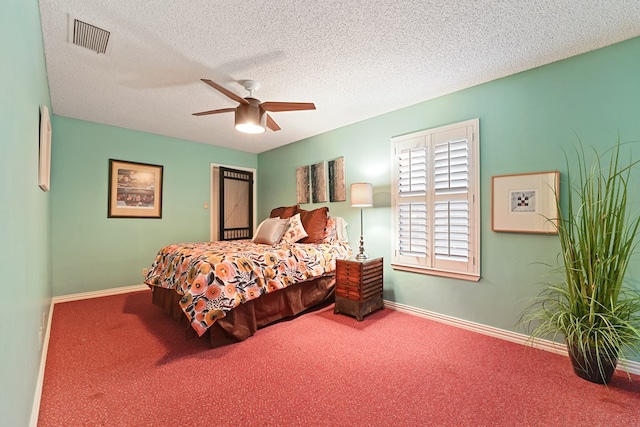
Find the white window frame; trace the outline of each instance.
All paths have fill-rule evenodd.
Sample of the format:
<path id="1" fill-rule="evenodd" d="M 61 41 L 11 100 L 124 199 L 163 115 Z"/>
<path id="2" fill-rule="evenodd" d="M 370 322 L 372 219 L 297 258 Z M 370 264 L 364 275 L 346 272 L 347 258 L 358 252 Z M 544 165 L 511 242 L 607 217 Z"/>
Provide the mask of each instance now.
<path id="1" fill-rule="evenodd" d="M 480 211 L 479 118 L 391 138 L 392 178 L 392 268 L 412 272 L 475 281 L 480 281 Z M 459 182 L 453 174 L 452 160 L 465 158 L 455 156 L 455 147 L 462 147 L 462 153 L 466 152 L 467 164 L 462 166 L 462 178 Z M 464 214 L 460 227 L 455 227 L 456 214 L 451 212 L 452 206 L 461 208 L 456 212 Z M 436 189 L 436 185 L 440 185 L 440 177 L 444 177 L 446 189 Z M 441 216 L 443 207 L 448 213 Z M 442 146 L 446 148 L 445 155 L 441 151 Z M 459 234 L 454 230 L 463 230 Z M 442 160 L 445 165 L 440 167 Z"/>

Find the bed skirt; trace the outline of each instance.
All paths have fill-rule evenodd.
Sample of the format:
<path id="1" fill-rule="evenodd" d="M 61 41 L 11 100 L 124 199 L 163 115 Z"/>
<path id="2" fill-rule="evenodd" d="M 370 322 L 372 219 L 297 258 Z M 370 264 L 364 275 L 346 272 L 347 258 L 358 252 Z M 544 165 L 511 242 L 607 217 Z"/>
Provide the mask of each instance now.
<path id="1" fill-rule="evenodd" d="M 245 340 L 252 335 L 259 329 L 277 321 L 293 317 L 309 309 L 322 307 L 334 300 L 335 274 L 325 276 L 295 284 L 278 291 L 266 294 L 256 299 L 248 301 L 232 310 L 223 318 L 216 321 L 201 338 L 208 339 L 212 348 Z M 171 289 L 152 286 L 152 302 L 188 328 L 187 334 L 190 338 L 196 336 L 179 304 L 181 296 Z"/>

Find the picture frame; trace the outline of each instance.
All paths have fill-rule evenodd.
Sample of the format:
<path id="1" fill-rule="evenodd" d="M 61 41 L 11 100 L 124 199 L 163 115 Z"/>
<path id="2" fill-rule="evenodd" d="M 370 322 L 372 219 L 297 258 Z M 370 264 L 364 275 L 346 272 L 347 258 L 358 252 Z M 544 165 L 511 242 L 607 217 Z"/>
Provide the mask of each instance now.
<path id="1" fill-rule="evenodd" d="M 340 157 L 336 159 L 328 161 L 329 199 L 330 202 L 339 202 L 346 201 L 345 167 L 344 157 Z"/>
<path id="2" fill-rule="evenodd" d="M 41 189 L 47 193 L 50 189 L 50 175 L 51 153 L 51 137 L 52 131 L 49 110 L 46 105 L 41 105 L 40 110 L 40 124 L 39 129 L 40 133 L 39 138 L 39 154 L 38 177 L 38 184 Z"/>
<path id="3" fill-rule="evenodd" d="M 558 171 L 515 174 L 493 176 L 491 185 L 492 199 L 491 223 L 492 231 L 501 232 L 535 233 L 540 234 L 557 234 L 558 203 L 560 175 Z"/>
<path id="4" fill-rule="evenodd" d="M 296 168 L 296 202 L 299 204 L 306 204 L 310 202 L 310 165 L 302 166 Z"/>
<path id="5" fill-rule="evenodd" d="M 143 163 L 109 159 L 108 204 L 108 218 L 162 218 L 162 200 L 163 166 Z"/>
<path id="6" fill-rule="evenodd" d="M 318 163 L 310 165 L 311 183 L 311 193 L 312 203 L 322 203 L 327 202 L 327 180 L 326 163 L 323 161 Z"/>

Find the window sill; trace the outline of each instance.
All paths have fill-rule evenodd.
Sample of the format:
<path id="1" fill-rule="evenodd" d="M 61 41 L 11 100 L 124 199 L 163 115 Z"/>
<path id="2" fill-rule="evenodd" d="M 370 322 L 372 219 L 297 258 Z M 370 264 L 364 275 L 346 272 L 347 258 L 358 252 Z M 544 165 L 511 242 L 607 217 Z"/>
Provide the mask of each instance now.
<path id="1" fill-rule="evenodd" d="M 475 274 L 454 272 L 432 269 L 422 267 L 410 266 L 401 264 L 397 264 L 391 263 L 391 267 L 395 270 L 403 271 L 421 274 L 428 275 L 443 277 L 458 279 L 462 280 L 478 282 L 481 278 L 479 274 Z"/>

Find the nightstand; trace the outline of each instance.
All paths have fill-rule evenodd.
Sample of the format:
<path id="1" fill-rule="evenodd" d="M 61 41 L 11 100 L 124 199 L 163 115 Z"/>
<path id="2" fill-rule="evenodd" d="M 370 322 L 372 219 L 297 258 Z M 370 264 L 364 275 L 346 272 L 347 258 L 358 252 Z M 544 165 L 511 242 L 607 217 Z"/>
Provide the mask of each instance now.
<path id="1" fill-rule="evenodd" d="M 356 317 L 359 322 L 366 315 L 376 310 L 384 308 L 383 303 L 383 258 L 377 258 L 361 261 L 353 259 L 336 261 L 336 277 L 334 314 L 339 313 L 349 314 Z"/>

